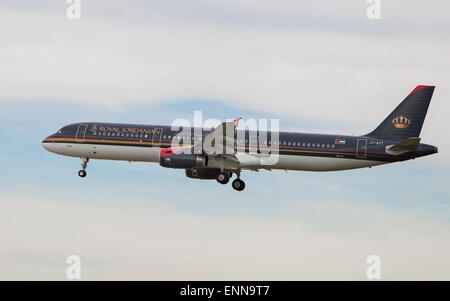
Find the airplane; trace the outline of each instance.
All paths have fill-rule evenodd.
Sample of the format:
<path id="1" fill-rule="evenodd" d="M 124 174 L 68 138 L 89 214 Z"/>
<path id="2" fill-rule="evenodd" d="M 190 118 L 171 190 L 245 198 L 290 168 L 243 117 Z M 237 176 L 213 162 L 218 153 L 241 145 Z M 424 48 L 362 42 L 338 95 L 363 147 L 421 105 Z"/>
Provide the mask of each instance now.
<path id="1" fill-rule="evenodd" d="M 86 168 L 90 159 L 95 159 L 152 162 L 158 162 L 162 167 L 178 169 L 184 169 L 187 177 L 195 179 L 216 180 L 221 184 L 227 184 L 232 176 L 237 174 L 231 186 L 238 191 L 244 190 L 245 183 L 240 176 L 242 170 L 260 170 L 335 171 L 369 167 L 408 160 L 437 153 L 439 149 L 432 145 L 420 143 L 419 135 L 434 91 L 435 86 L 419 85 L 371 132 L 360 136 L 315 134 L 288 132 L 255 131 L 237 129 L 241 118 L 222 123 L 213 129 L 208 129 L 191 127 L 182 129 L 169 126 L 122 124 L 94 122 L 82 122 L 65 126 L 42 141 L 43 148 L 50 152 L 61 155 L 82 158 L 82 168 L 77 174 L 83 178 L 87 175 Z M 272 154 L 269 150 L 276 150 Z"/>

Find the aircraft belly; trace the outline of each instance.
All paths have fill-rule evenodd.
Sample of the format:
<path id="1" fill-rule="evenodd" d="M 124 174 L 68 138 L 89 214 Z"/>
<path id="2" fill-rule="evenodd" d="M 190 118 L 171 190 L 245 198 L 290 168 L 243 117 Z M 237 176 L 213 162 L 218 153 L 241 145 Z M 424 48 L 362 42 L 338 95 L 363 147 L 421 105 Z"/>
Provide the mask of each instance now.
<path id="1" fill-rule="evenodd" d="M 367 160 L 343 158 L 317 157 L 311 156 L 280 155 L 277 163 L 273 165 L 254 167 L 249 166 L 245 169 L 255 169 L 259 168 L 292 170 L 309 171 L 333 171 L 362 168 L 379 165 L 387 163 L 388 162 L 384 162 Z"/>
<path id="2" fill-rule="evenodd" d="M 321 157 L 307 156 L 299 156 L 281 155 L 275 168 L 282 169 L 302 170 L 307 171 L 332 171 L 352 169 L 368 167 L 377 165 L 384 164 L 384 162 L 365 160 L 358 159 L 340 158 Z"/>
<path id="3" fill-rule="evenodd" d="M 52 152 L 62 155 L 76 157 L 86 157 L 92 159 L 116 160 L 131 161 L 154 162 L 159 162 L 160 147 L 141 147 L 110 145 L 88 144 L 58 143 L 46 144 L 46 149 Z M 362 168 L 384 164 L 388 162 L 355 159 L 305 156 L 279 155 L 278 161 L 272 165 L 244 164 L 241 169 L 278 169 L 308 171 L 333 171 Z"/>

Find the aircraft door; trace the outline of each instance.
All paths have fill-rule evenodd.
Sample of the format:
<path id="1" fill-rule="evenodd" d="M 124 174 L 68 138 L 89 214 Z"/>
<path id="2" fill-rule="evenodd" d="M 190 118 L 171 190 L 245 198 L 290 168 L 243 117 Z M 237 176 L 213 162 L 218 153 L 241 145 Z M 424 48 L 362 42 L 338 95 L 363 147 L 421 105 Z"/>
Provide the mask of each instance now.
<path id="1" fill-rule="evenodd" d="M 356 158 L 366 158 L 367 148 L 367 139 L 358 139 L 357 141 L 356 154 Z"/>
<path id="2" fill-rule="evenodd" d="M 153 134 L 153 141 L 152 139 L 153 146 L 161 146 L 161 140 L 163 129 L 161 128 L 155 128 Z"/>
<path id="3" fill-rule="evenodd" d="M 256 154 L 259 146 L 258 145 L 258 138 L 257 133 L 252 133 L 250 134 L 249 149 L 249 153 L 252 153 Z"/>
<path id="4" fill-rule="evenodd" d="M 76 142 L 84 142 L 87 128 L 88 126 L 88 124 L 80 124 L 77 129 L 76 136 Z"/>

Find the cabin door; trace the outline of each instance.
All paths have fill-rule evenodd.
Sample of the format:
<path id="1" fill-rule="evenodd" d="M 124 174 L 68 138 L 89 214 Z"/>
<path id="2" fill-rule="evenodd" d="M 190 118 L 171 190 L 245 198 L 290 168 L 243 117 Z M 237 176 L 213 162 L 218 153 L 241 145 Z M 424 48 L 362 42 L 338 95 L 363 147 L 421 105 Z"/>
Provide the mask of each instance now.
<path id="1" fill-rule="evenodd" d="M 356 157 L 359 158 L 366 158 L 367 148 L 367 139 L 359 139 L 357 140 Z"/>
<path id="2" fill-rule="evenodd" d="M 77 129 L 76 138 L 76 142 L 84 142 L 87 128 L 88 126 L 88 124 L 80 124 Z"/>
<path id="3" fill-rule="evenodd" d="M 249 144 L 249 153 L 255 153 L 256 155 L 259 146 L 258 145 L 258 137 L 256 133 L 252 134 L 251 133 Z"/>
<path id="4" fill-rule="evenodd" d="M 154 132 L 152 142 L 153 142 L 153 146 L 161 146 L 161 140 L 163 129 L 161 128 L 157 128 L 153 130 L 155 131 Z"/>

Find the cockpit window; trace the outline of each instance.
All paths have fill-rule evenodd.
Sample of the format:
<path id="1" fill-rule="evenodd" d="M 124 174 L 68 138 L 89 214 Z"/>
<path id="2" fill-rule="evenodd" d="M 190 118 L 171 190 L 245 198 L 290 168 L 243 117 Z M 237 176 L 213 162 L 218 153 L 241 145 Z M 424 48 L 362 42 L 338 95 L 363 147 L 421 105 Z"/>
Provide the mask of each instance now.
<path id="1" fill-rule="evenodd" d="M 59 130 L 58 130 L 56 134 L 59 135 L 65 135 L 69 134 L 69 127 L 65 126 L 67 127 L 64 127 Z"/>

